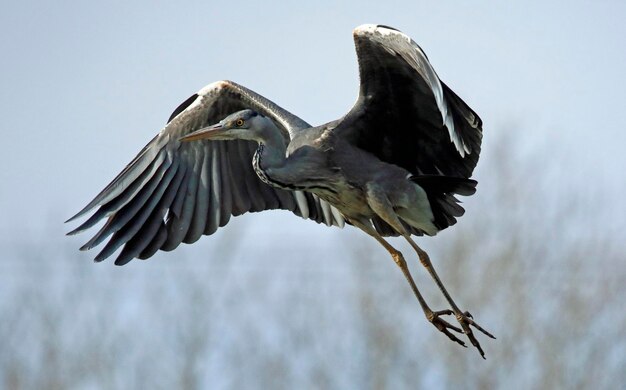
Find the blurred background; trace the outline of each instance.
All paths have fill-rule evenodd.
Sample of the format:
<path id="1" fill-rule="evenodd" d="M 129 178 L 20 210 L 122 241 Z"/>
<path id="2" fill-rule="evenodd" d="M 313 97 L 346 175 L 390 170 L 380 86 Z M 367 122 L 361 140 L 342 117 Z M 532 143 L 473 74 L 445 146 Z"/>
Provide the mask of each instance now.
<path id="1" fill-rule="evenodd" d="M 621 388 L 626 381 L 626 208 L 622 199 L 626 186 L 625 132 L 626 91 L 626 2 L 608 1 L 445 2 L 401 1 L 375 2 L 187 2 L 13 2 L 5 4 L 0 19 L 2 145 L 0 179 L 0 389 L 222 388 L 323 388 L 350 389 L 451 388 Z M 479 182 L 477 195 L 463 199 L 467 212 L 457 225 L 433 238 L 419 238 L 456 301 L 499 339 L 479 337 L 488 358 L 484 362 L 476 351 L 453 344 L 426 321 L 404 278 L 382 247 L 354 228 L 331 229 L 280 211 L 239 216 L 214 235 L 191 245 L 122 267 L 90 261 L 98 253 L 77 251 L 90 236 L 64 237 L 72 227 L 62 224 L 111 180 L 159 129 L 178 104 L 210 81 L 232 79 L 264 95 L 315 125 L 340 117 L 350 108 L 358 92 L 358 73 L 350 30 L 363 23 L 388 24 L 408 33 L 425 50 L 441 78 L 481 115 L 484 122 L 483 152 L 475 176 Z M 406 254 L 418 283 L 433 308 L 445 308 L 441 295 L 402 240 L 391 241 Z"/>

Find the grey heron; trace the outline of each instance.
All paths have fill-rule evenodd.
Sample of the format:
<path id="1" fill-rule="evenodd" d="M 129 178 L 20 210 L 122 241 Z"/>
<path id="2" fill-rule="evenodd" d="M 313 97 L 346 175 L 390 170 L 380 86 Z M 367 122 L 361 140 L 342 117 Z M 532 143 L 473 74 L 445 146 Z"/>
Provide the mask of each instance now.
<path id="1" fill-rule="evenodd" d="M 361 25 L 353 31 L 359 68 L 360 90 L 356 103 L 344 117 L 320 126 L 313 126 L 260 95 L 231 81 L 219 81 L 202 88 L 174 110 L 166 125 L 139 153 L 108 186 L 69 221 L 76 219 L 98 207 L 94 214 L 68 235 L 82 232 L 106 217 L 106 223 L 80 250 L 89 250 L 111 237 L 94 260 L 102 261 L 123 246 L 114 264 L 123 265 L 134 258 L 147 259 L 159 250 L 172 251 L 182 242 L 191 243 L 227 224 L 231 216 L 273 209 L 286 209 L 303 218 L 340 227 L 347 223 L 356 227 L 375 239 L 387 250 L 404 275 L 429 321 L 454 342 L 467 346 L 456 334 L 465 334 L 484 359 L 484 353 L 471 327 L 493 338 L 491 334 L 477 324 L 469 312 L 460 310 L 439 278 L 427 253 L 416 244 L 411 235 L 432 235 L 454 224 L 464 212 L 454 195 L 472 195 L 477 183 L 470 178 L 481 151 L 482 121 L 437 75 L 424 52 L 411 38 L 396 29 L 381 25 Z M 429 307 L 415 284 L 403 255 L 386 240 L 387 236 L 402 236 L 411 246 L 449 303 L 450 309 L 435 311 Z M 444 319 L 444 315 L 454 315 L 461 327 L 453 325 Z"/>

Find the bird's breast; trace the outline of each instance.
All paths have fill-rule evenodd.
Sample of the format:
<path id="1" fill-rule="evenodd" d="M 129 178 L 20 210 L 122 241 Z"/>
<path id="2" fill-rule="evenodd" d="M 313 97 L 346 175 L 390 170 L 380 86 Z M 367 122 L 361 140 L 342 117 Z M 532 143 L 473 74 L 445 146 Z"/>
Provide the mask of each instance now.
<path id="1" fill-rule="evenodd" d="M 294 191 L 295 190 L 301 190 L 301 188 L 291 183 L 272 177 L 265 168 L 262 163 L 262 157 L 264 149 L 264 145 L 259 143 L 259 146 L 253 157 L 252 165 L 255 172 L 259 178 L 262 182 L 273 187 Z"/>

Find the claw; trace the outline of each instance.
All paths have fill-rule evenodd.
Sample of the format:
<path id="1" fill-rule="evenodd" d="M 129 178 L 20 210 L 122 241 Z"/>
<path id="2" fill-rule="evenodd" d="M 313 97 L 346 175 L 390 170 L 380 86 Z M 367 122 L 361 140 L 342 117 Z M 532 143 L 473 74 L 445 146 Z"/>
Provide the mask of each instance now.
<path id="1" fill-rule="evenodd" d="M 464 313 L 456 313 L 456 319 L 461 325 L 465 334 L 466 334 L 473 346 L 477 348 L 482 358 L 485 359 L 485 354 L 478 341 L 474 335 L 470 327 L 471 326 L 475 327 L 479 331 L 491 338 L 496 339 L 493 335 L 484 329 L 474 321 L 472 315 L 467 311 Z"/>
<path id="2" fill-rule="evenodd" d="M 463 330 L 451 324 L 447 321 L 440 317 L 446 315 L 450 315 L 454 314 L 452 310 L 447 309 L 439 311 L 435 312 L 431 312 L 427 315 L 427 319 L 440 331 L 446 335 L 450 340 L 459 344 L 464 347 L 468 346 L 454 334 L 449 331 L 452 330 L 461 334 L 465 333 Z"/>
<path id="3" fill-rule="evenodd" d="M 465 334 L 469 339 L 472 345 L 477 348 L 482 358 L 485 359 L 485 354 L 480 344 L 474 335 L 470 326 L 472 326 L 490 338 L 495 339 L 493 335 L 484 329 L 473 320 L 473 316 L 467 311 L 463 313 L 454 311 L 449 309 L 438 311 L 427 311 L 426 316 L 427 320 L 433 324 L 436 328 L 447 336 L 452 341 L 464 347 L 467 347 L 466 343 L 458 338 L 457 336 L 449 331 L 451 330 L 461 334 Z M 451 315 L 454 314 L 461 327 L 460 328 L 451 324 L 442 318 L 441 317 L 445 315 Z"/>

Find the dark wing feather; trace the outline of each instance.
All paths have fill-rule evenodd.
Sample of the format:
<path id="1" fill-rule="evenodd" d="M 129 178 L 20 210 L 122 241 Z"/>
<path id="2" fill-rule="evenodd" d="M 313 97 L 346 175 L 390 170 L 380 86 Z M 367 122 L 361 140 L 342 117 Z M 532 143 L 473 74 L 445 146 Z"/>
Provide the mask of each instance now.
<path id="1" fill-rule="evenodd" d="M 257 146 L 251 141 L 199 141 L 180 143 L 179 138 L 201 128 L 215 123 L 232 113 L 248 107 L 272 119 L 287 137 L 308 124 L 259 95 L 233 82 L 221 81 L 207 86 L 180 105 L 170 117 L 166 126 L 95 199 L 70 220 L 80 217 L 99 206 L 98 210 L 85 222 L 68 234 L 75 234 L 90 228 L 103 218 L 108 217 L 107 223 L 81 249 L 90 249 L 111 237 L 103 249 L 96 257 L 96 261 L 101 261 L 113 254 L 118 248 L 123 247 L 115 263 L 119 265 L 125 264 L 134 258 L 149 258 L 159 250 L 174 250 L 181 242 L 194 243 L 203 235 L 209 235 L 228 223 L 230 216 L 271 209 L 283 209 L 292 211 L 297 215 L 330 225 L 343 225 L 343 219 L 337 213 L 328 213 L 328 205 L 312 194 L 286 191 L 268 186 L 257 177 L 252 168 L 252 158 Z"/>
<path id="2" fill-rule="evenodd" d="M 356 104 L 332 132 L 385 161 L 398 165 L 415 174 L 435 174 L 469 178 L 477 163 L 482 140 L 482 122 L 475 112 L 439 79 L 421 48 L 406 35 L 396 30 L 383 26 L 365 25 L 353 30 L 359 65 L 360 81 L 360 93 Z"/>

